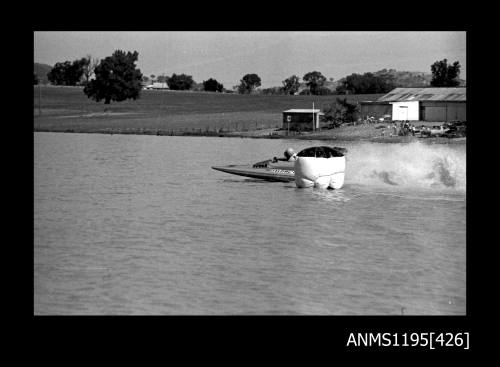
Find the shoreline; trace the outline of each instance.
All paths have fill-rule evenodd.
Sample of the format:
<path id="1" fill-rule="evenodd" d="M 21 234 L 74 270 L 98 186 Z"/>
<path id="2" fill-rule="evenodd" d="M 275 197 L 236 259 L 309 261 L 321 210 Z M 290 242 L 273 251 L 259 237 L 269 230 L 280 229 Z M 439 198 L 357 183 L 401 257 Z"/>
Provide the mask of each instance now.
<path id="1" fill-rule="evenodd" d="M 358 131 L 364 129 L 361 127 L 356 127 L 346 135 L 345 130 L 351 127 L 340 127 L 340 128 L 329 130 L 325 130 L 318 132 L 306 132 L 299 134 L 293 134 L 289 135 L 277 133 L 276 129 L 267 129 L 235 132 L 213 131 L 174 131 L 143 129 L 132 128 L 126 129 L 115 128 L 95 129 L 60 129 L 34 128 L 34 132 L 76 133 L 94 134 L 123 135 L 144 135 L 167 136 L 184 136 L 215 137 L 258 139 L 278 139 L 301 140 L 340 141 L 362 141 L 378 143 L 410 143 L 418 141 L 430 144 L 466 144 L 466 137 L 453 138 L 441 137 L 400 136 L 386 136 L 371 134 L 363 134 Z"/>
<path id="2" fill-rule="evenodd" d="M 34 89 L 34 106 L 33 127 L 35 132 L 56 132 L 172 136 L 235 137 L 239 138 L 341 141 L 369 141 L 381 143 L 404 143 L 415 141 L 445 143 L 454 143 L 466 140 L 462 138 L 420 138 L 416 136 L 393 136 L 386 122 L 346 124 L 334 129 L 323 128 L 318 131 L 312 131 L 297 133 L 284 129 L 282 111 L 292 108 L 309 108 L 314 101 L 319 108 L 325 109 L 332 105 L 335 96 L 287 96 L 244 95 L 201 93 L 167 93 L 152 91 L 146 93 L 138 100 L 122 102 L 105 106 L 88 99 L 79 88 L 52 87 L 45 88 L 41 96 L 38 89 Z M 348 95 L 351 103 L 379 98 L 378 95 Z M 420 122 L 427 125 L 435 124 Z"/>

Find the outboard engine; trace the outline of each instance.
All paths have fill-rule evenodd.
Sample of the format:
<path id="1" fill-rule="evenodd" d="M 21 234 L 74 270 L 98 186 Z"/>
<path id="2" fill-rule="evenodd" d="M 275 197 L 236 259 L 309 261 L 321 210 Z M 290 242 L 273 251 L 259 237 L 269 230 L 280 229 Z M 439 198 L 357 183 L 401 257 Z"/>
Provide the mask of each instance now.
<path id="1" fill-rule="evenodd" d="M 346 159 L 344 154 L 348 150 L 342 148 L 322 146 L 304 149 L 299 153 L 294 165 L 295 177 L 296 186 L 300 188 L 309 187 L 317 187 L 324 188 L 339 189 L 343 186 L 346 166 Z"/>

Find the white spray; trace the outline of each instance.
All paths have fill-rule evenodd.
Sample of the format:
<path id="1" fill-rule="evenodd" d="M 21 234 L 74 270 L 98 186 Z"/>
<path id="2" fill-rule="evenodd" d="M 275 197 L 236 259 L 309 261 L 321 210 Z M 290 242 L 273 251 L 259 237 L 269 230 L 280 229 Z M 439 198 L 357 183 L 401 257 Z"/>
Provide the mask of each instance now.
<path id="1" fill-rule="evenodd" d="M 347 157 L 348 160 L 345 179 L 347 184 L 375 185 L 399 187 L 409 187 L 446 189 L 464 191 L 466 187 L 466 152 L 465 145 L 431 145 L 418 142 L 407 144 L 394 144 L 360 143 L 350 147 Z"/>

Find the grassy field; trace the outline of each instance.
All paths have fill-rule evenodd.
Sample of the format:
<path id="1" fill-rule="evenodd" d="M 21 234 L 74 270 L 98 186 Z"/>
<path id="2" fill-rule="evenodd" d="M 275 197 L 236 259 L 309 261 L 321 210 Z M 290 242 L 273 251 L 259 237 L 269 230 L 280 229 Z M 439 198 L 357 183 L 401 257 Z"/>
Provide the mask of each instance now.
<path id="1" fill-rule="evenodd" d="M 173 132 L 203 132 L 236 131 L 243 132 L 276 128 L 282 126 L 282 111 L 293 108 L 312 108 L 312 103 L 323 110 L 335 102 L 337 96 L 314 96 L 250 95 L 195 92 L 155 91 L 142 91 L 141 98 L 107 105 L 86 98 L 81 87 L 34 86 L 34 131 L 106 132 L 121 133 L 156 133 L 167 134 Z M 382 95 L 351 95 L 347 96 L 349 101 L 373 100 Z"/>
<path id="2" fill-rule="evenodd" d="M 286 131 L 276 131 L 282 124 L 282 111 L 293 108 L 312 108 L 312 103 L 323 111 L 336 101 L 336 96 L 245 95 L 195 92 L 155 91 L 143 91 L 139 99 L 105 105 L 86 98 L 81 87 L 34 86 L 34 131 L 137 134 L 180 135 L 201 135 L 282 138 Z M 339 128 L 288 136 L 290 138 L 324 140 L 366 140 L 391 143 L 412 141 L 418 137 L 389 136 L 384 124 L 369 124 L 344 125 Z M 349 101 L 375 100 L 382 95 L 347 95 Z M 465 139 L 429 138 L 424 141 L 441 143 L 460 142 Z M 415 124 L 434 125 L 435 123 L 419 122 Z"/>

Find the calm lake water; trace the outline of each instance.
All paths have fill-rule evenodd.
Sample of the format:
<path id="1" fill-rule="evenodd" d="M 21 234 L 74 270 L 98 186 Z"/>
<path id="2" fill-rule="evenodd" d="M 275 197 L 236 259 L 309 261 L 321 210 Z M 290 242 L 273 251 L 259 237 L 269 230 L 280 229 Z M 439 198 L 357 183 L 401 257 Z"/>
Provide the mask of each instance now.
<path id="1" fill-rule="evenodd" d="M 281 155 L 288 146 L 298 150 L 327 142 L 255 139 L 48 133 L 36 132 L 34 138 L 34 314 L 302 314 L 363 315 L 464 315 L 466 311 L 466 255 L 465 145 L 387 144 L 356 142 L 333 144 L 349 148 L 345 184 L 341 190 L 297 189 L 294 183 L 274 183 L 235 176 L 212 170 L 211 165 L 251 163 Z"/>

